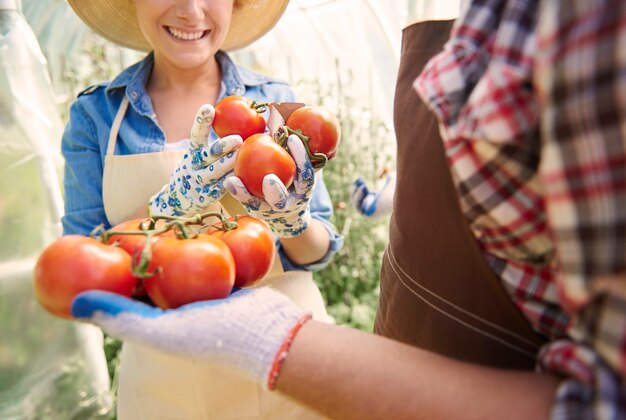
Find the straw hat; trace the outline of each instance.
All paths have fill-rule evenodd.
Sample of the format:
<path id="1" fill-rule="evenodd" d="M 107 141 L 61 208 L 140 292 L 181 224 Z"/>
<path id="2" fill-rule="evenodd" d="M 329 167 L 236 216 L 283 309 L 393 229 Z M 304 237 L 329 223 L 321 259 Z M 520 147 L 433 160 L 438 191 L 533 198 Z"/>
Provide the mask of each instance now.
<path id="1" fill-rule="evenodd" d="M 68 0 L 68 2 L 80 18 L 92 29 L 97 33 L 116 44 L 138 50 L 149 51 L 151 47 L 146 40 L 141 31 L 138 24 L 133 0 Z M 289 0 L 237 0 L 233 11 L 230 29 L 222 46 L 222 50 L 233 50 L 244 47 L 261 37 L 273 27 L 286 9 Z"/>

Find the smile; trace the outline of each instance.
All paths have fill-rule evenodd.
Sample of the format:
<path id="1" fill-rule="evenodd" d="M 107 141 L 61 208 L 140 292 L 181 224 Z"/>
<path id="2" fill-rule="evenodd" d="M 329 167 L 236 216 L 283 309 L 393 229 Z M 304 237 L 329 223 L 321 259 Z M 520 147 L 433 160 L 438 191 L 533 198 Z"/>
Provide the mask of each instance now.
<path id="1" fill-rule="evenodd" d="M 209 31 L 184 31 L 168 26 L 164 28 L 166 28 L 167 32 L 175 38 L 180 40 L 187 41 L 194 41 L 199 39 L 205 36 Z"/>

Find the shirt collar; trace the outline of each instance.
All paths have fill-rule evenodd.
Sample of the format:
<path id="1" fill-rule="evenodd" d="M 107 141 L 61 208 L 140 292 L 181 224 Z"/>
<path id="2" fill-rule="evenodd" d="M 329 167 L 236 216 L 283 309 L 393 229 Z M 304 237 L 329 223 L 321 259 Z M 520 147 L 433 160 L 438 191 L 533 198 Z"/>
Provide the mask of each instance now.
<path id="1" fill-rule="evenodd" d="M 145 91 L 145 87 L 154 64 L 154 57 L 152 51 L 144 59 L 121 72 L 107 87 L 107 92 L 124 88 L 127 95 L 131 103 L 136 107 L 138 111 L 145 113 L 152 113 L 151 103 Z M 222 72 L 222 82 L 220 95 L 220 99 L 228 95 L 244 95 L 247 87 L 256 86 L 266 83 L 272 79 L 266 76 L 258 74 L 238 66 L 234 63 L 228 54 L 222 51 L 218 51 L 215 55 Z"/>

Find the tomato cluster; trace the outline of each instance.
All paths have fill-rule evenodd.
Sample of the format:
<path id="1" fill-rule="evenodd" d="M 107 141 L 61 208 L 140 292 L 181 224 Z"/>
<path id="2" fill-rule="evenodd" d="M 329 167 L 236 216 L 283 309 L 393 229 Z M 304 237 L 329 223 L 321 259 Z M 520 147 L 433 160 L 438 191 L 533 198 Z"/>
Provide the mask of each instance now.
<path id="1" fill-rule="evenodd" d="M 250 193 L 256 197 L 263 198 L 262 183 L 265 176 L 271 173 L 276 174 L 288 188 L 295 178 L 296 166 L 286 148 L 286 140 L 289 135 L 296 134 L 303 142 L 313 166 L 319 169 L 335 156 L 341 133 L 339 122 L 333 114 L 325 108 L 317 106 L 304 106 L 285 116 L 286 122 L 273 137 L 267 133 L 266 122 L 261 114 L 266 108 L 266 104 L 259 104 L 249 99 L 239 96 L 228 96 L 215 105 L 216 114 L 213 123 L 213 129 L 220 137 L 231 134 L 240 134 L 244 140 L 236 158 L 234 172 L 241 180 Z"/>
<path id="2" fill-rule="evenodd" d="M 57 239 L 42 252 L 36 264 L 34 274 L 35 297 L 45 309 L 62 318 L 71 318 L 71 303 L 79 293 L 89 290 L 104 290 L 129 297 L 147 295 L 154 304 L 162 308 L 174 308 L 193 302 L 227 297 L 234 287 L 249 287 L 260 281 L 270 271 L 276 253 L 273 235 L 265 222 L 248 216 L 227 219 L 220 215 L 221 223 L 205 226 L 203 218 L 217 216 L 209 213 L 191 218 L 182 218 L 167 222 L 159 221 L 155 224 L 153 219 L 136 219 L 120 224 L 96 237 L 76 235 L 70 235 Z"/>

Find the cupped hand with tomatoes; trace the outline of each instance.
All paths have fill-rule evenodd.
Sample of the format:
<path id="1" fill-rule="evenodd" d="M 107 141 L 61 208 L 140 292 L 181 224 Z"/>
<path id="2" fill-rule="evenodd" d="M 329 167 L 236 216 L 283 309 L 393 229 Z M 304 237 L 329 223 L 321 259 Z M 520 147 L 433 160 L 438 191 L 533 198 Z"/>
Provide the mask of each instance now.
<path id="1" fill-rule="evenodd" d="M 235 175 L 228 178 L 225 182 L 228 191 L 243 204 L 247 212 L 251 215 L 267 222 L 274 234 L 280 238 L 291 238 L 296 237 L 306 230 L 311 220 L 310 202 L 315 182 L 315 172 L 302 141 L 295 135 L 290 135 L 287 141 L 288 150 L 296 167 L 295 175 L 290 187 L 274 173 L 265 174 L 261 181 L 262 198 L 258 197 L 248 189 L 244 180 L 251 172 L 262 169 L 252 163 L 252 158 L 258 158 L 257 154 L 238 154 L 235 166 Z M 237 166 L 247 169 L 244 171 L 237 171 Z"/>

